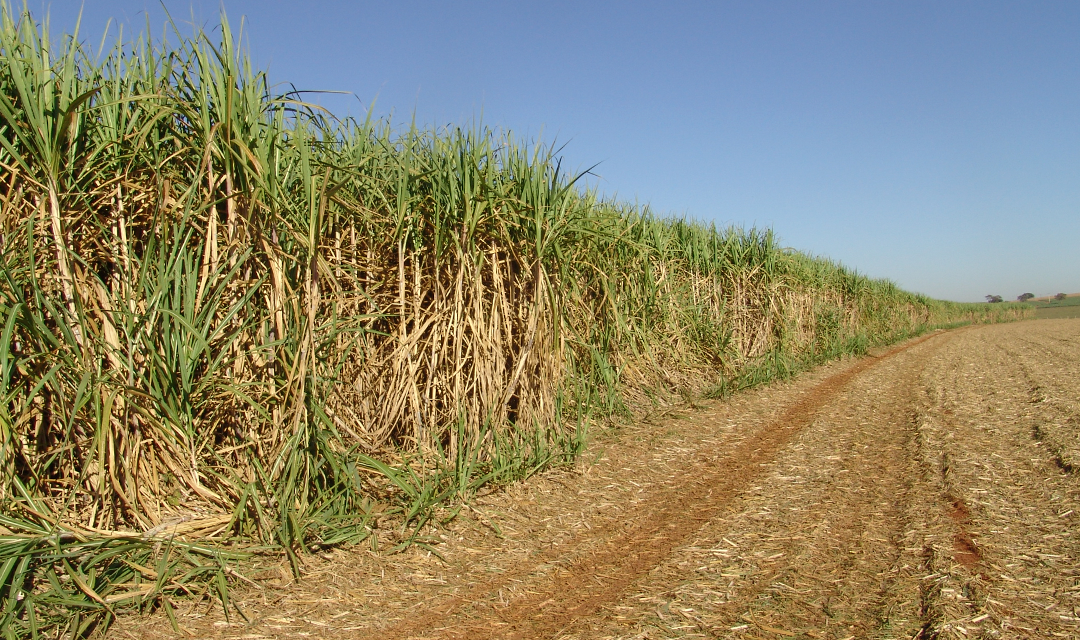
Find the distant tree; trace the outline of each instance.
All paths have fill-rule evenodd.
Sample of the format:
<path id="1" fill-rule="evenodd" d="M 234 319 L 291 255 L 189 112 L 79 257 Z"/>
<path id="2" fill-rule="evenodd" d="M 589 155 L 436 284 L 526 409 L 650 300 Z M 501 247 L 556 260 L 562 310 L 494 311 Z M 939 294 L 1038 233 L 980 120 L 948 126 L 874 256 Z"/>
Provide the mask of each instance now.
<path id="1" fill-rule="evenodd" d="M 1063 300 L 1067 297 L 1065 293 L 1059 293 L 1054 296 L 1054 299 L 1059 301 Z"/>
<path id="2" fill-rule="evenodd" d="M 985 296 L 988 303 L 998 303 L 1003 302 L 1003 296 L 990 294 Z"/>
<path id="3" fill-rule="evenodd" d="M 1025 302 L 1035 297 L 1034 294 L 1030 293 L 1024 293 L 1019 296 L 1018 296 L 1017 300 L 1021 302 Z"/>

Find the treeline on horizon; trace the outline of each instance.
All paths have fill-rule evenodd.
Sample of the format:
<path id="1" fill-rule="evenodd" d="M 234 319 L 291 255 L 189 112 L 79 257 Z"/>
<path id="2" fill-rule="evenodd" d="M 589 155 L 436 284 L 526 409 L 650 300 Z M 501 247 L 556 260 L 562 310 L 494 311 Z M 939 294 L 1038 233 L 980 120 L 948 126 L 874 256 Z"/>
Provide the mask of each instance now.
<path id="1" fill-rule="evenodd" d="M 60 624 L 82 634 L 123 606 L 170 607 L 167 596 L 231 580 L 227 567 L 247 544 L 276 549 L 293 559 L 314 548 L 376 540 L 375 527 L 393 526 L 401 546 L 424 541 L 416 535 L 440 505 L 459 504 L 484 487 L 506 483 L 575 458 L 590 423 L 633 416 L 684 398 L 723 395 L 845 353 L 856 354 L 939 325 L 1017 319 L 1026 306 L 947 303 L 912 294 L 829 261 L 779 247 L 771 232 L 697 223 L 601 198 L 564 170 L 554 148 L 486 128 L 395 129 L 387 121 L 338 119 L 288 93 L 278 96 L 238 48 L 223 15 L 219 39 L 200 32 L 165 45 L 143 35 L 96 56 L 74 37 L 51 40 L 40 23 L 3 5 L 0 35 L 0 326 L 0 590 L 4 600 L 0 626 L 18 637 Z M 226 589 L 203 588 L 228 606 Z"/>

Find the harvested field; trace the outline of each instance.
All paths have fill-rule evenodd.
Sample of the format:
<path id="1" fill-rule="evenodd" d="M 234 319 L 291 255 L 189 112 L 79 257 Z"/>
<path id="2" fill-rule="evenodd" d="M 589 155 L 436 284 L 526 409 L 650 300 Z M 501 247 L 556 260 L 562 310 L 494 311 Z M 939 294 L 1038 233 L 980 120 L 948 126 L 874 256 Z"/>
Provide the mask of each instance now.
<path id="1" fill-rule="evenodd" d="M 178 623 L 191 637 L 640 638 L 724 637 L 749 638 L 1077 637 L 1080 632 L 1080 545 L 1075 532 L 1080 510 L 1080 393 L 1080 320 L 1043 320 L 937 332 L 869 357 L 838 362 L 789 381 L 596 436 L 577 468 L 549 473 L 477 501 L 430 539 L 440 558 L 418 548 L 390 557 L 363 549 L 339 550 L 308 563 L 306 579 L 295 584 L 284 567 L 249 576 L 258 586 L 235 592 L 237 609 L 226 622 L 219 607 L 180 607 Z M 167 619 L 124 617 L 109 631 L 112 638 L 174 636 Z"/>

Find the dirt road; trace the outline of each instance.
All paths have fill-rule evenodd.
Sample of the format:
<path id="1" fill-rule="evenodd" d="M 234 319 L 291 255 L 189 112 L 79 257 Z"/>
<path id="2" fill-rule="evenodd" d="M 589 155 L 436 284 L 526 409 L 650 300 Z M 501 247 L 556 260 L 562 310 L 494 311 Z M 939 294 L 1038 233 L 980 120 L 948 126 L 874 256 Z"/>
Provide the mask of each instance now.
<path id="1" fill-rule="evenodd" d="M 446 528 L 436 548 L 443 560 L 420 550 L 391 557 L 358 550 L 340 550 L 313 564 L 305 581 L 294 585 L 283 571 L 253 576 L 261 586 L 237 595 L 249 623 L 223 620 L 219 608 L 194 607 L 178 620 L 190 636 L 349 638 L 957 638 L 1080 637 L 1080 320 L 1043 320 L 934 333 L 866 358 L 837 363 L 789 381 L 599 436 L 577 468 L 548 474 L 482 500 Z M 109 633 L 117 637 L 173 636 L 164 619 L 124 618 Z"/>

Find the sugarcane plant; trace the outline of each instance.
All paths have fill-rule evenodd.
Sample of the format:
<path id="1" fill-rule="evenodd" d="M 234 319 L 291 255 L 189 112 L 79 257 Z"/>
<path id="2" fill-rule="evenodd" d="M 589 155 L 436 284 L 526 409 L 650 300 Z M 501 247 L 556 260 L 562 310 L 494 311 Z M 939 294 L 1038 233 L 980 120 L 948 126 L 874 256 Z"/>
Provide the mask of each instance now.
<path id="1" fill-rule="evenodd" d="M 831 262 L 782 248 L 771 231 L 716 227 L 605 199 L 584 184 L 589 172 L 566 172 L 557 148 L 486 128 L 395 128 L 385 119 L 338 119 L 288 91 L 277 93 L 243 53 L 223 14 L 217 34 L 173 32 L 174 43 L 121 36 L 96 55 L 73 33 L 54 42 L 46 25 L 0 1 L 0 488 L 0 628 L 12 639 L 63 629 L 76 637 L 108 623 L 120 608 L 171 609 L 170 596 L 215 597 L 229 612 L 228 585 L 252 553 L 285 554 L 299 574 L 301 555 L 314 549 L 390 538 L 397 550 L 426 542 L 421 534 L 439 508 L 457 506 L 479 492 L 573 460 L 585 443 L 587 427 L 698 394 L 722 394 L 942 324 L 1014 317 L 1027 307 L 952 304 L 919 297 Z"/>

